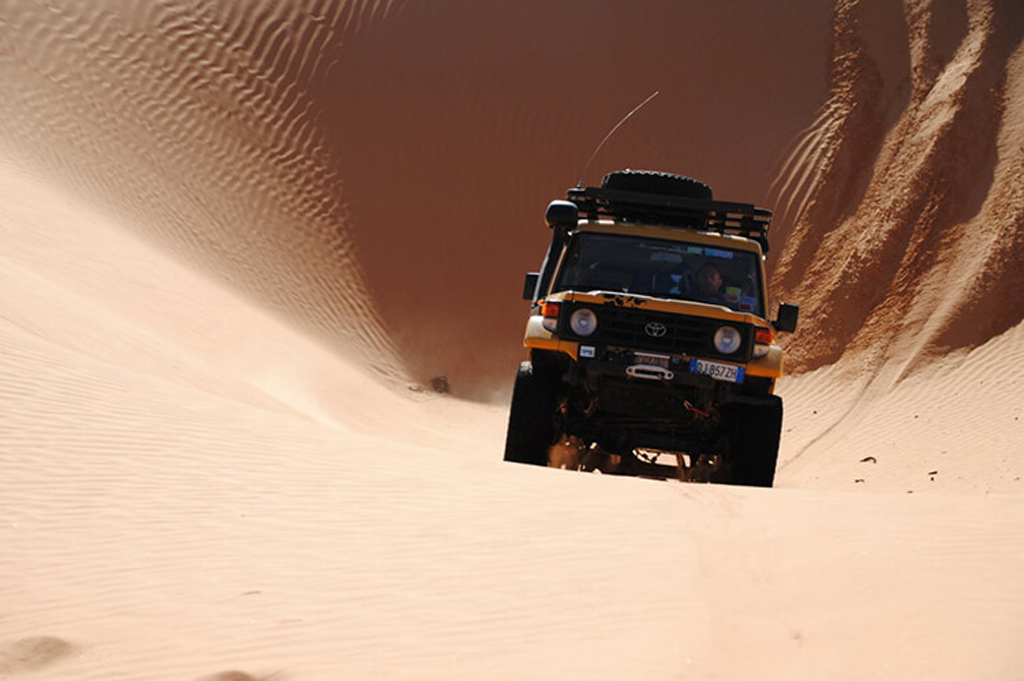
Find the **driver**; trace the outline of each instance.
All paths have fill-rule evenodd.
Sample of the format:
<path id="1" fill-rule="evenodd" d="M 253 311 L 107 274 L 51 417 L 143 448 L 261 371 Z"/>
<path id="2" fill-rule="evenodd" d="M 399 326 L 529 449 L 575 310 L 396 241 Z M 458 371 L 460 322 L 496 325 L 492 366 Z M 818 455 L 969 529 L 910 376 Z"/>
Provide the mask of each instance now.
<path id="1" fill-rule="evenodd" d="M 717 300 L 722 297 L 722 289 L 723 281 L 720 271 L 713 263 L 707 262 L 697 271 L 696 284 L 698 293 L 702 296 L 710 299 Z"/>

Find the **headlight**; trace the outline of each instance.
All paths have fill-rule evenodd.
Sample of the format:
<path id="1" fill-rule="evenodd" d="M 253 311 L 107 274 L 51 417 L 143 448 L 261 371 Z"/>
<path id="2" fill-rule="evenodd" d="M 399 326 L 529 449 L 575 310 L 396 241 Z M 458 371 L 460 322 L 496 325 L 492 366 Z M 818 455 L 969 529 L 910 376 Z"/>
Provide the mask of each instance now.
<path id="1" fill-rule="evenodd" d="M 593 334 L 597 327 L 597 318 L 594 312 L 587 308 L 580 308 L 573 312 L 570 318 L 570 326 L 574 334 L 585 337 Z"/>
<path id="2" fill-rule="evenodd" d="M 737 351 L 742 343 L 742 339 L 740 333 L 734 327 L 728 326 L 723 326 L 718 329 L 714 336 L 714 345 L 717 351 L 722 354 L 731 354 Z"/>

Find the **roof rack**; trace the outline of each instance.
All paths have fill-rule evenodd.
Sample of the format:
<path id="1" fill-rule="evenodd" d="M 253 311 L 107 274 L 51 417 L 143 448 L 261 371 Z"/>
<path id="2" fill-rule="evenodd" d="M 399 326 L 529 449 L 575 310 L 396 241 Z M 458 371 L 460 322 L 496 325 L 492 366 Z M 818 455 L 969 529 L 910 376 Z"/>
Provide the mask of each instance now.
<path id="1" fill-rule="evenodd" d="M 594 187 L 568 189 L 567 199 L 576 204 L 580 218 L 595 219 L 606 217 L 622 221 L 642 223 L 673 228 L 714 232 L 726 235 L 742 236 L 758 242 L 766 254 L 769 248 L 767 234 L 772 216 L 772 211 L 749 204 Z"/>

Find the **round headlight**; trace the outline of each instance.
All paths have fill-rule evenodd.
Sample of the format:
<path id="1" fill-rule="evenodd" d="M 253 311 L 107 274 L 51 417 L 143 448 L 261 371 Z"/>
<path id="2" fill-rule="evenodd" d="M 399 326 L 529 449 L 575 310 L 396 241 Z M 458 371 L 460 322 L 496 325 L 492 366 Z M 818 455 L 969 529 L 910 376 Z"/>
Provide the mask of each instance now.
<path id="1" fill-rule="evenodd" d="M 740 334 L 734 327 L 728 326 L 723 326 L 718 329 L 714 336 L 714 345 L 716 350 L 722 354 L 731 354 L 737 351 L 742 343 L 742 339 Z"/>
<path id="2" fill-rule="evenodd" d="M 581 336 L 589 336 L 594 333 L 597 327 L 597 318 L 594 312 L 587 308 L 580 308 L 573 312 L 570 318 L 570 326 L 574 334 Z"/>

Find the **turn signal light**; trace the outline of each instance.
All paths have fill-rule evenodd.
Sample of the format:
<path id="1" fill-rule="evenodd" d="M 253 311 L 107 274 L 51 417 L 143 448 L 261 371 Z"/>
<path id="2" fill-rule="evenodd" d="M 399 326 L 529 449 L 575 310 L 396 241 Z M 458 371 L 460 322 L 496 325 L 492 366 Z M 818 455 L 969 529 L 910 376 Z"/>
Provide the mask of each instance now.
<path id="1" fill-rule="evenodd" d="M 755 342 L 753 348 L 753 356 L 758 359 L 765 356 L 769 353 L 770 346 L 774 341 L 774 331 L 769 328 L 755 328 Z"/>
<path id="2" fill-rule="evenodd" d="M 560 303 L 543 302 L 541 308 L 541 313 L 544 318 L 542 324 L 545 329 L 553 333 L 557 332 L 558 319 L 560 312 Z"/>

